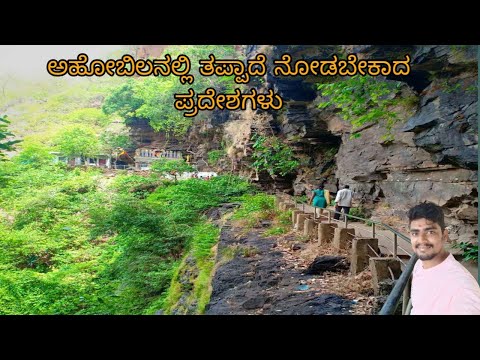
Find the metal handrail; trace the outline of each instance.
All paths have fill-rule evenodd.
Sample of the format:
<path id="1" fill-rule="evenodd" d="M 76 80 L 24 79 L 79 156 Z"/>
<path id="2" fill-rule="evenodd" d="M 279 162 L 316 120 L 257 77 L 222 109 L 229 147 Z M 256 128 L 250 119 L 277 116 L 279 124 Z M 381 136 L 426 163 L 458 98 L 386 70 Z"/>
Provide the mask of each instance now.
<path id="1" fill-rule="evenodd" d="M 335 213 L 346 216 L 346 217 L 355 219 L 374 224 L 379 225 L 390 231 L 409 243 L 411 243 L 410 239 L 404 235 L 398 232 L 394 229 L 388 225 L 382 223 L 374 220 L 366 219 L 352 215 L 325 208 L 321 209 L 324 210 L 335 214 Z M 294 196 L 291 196 L 297 204 L 298 203 L 304 205 L 306 204 Z"/>
<path id="2" fill-rule="evenodd" d="M 378 315 L 393 315 L 395 312 L 399 302 L 402 295 L 403 294 L 404 307 L 402 309 L 402 314 L 405 315 L 406 310 L 406 306 L 405 302 L 406 298 L 404 290 L 408 290 L 406 287 L 409 281 L 414 268 L 415 263 L 418 259 L 416 255 L 417 254 L 413 254 L 409 262 L 408 262 L 399 279 L 397 280 L 395 285 Z"/>
<path id="3" fill-rule="evenodd" d="M 393 233 L 394 237 L 393 241 L 394 245 L 393 257 L 399 259 L 405 267 L 383 306 L 378 315 L 389 315 L 394 314 L 399 303 L 400 299 L 403 294 L 403 300 L 402 315 L 409 314 L 411 299 L 409 299 L 410 295 L 410 290 L 407 285 L 409 284 L 415 263 L 418 259 L 415 253 L 411 255 L 404 249 L 398 245 L 398 237 L 411 244 L 410 239 L 404 235 L 398 232 L 390 226 L 374 220 L 367 219 L 324 208 L 321 210 L 326 210 L 328 213 L 328 221 L 331 222 L 331 213 L 338 214 L 345 216 L 345 227 L 347 227 L 348 222 L 347 218 L 357 219 L 361 221 L 371 223 L 374 237 L 380 235 L 390 240 L 390 238 L 381 234 L 375 234 L 376 225 L 380 226 Z M 411 258 L 406 265 L 397 255 L 397 246 Z M 292 198 L 295 204 L 302 204 L 302 211 L 305 211 L 305 203 L 296 197 L 283 194 Z M 316 207 L 314 207 L 314 219 L 316 214 Z M 333 219 L 335 221 L 339 220 Z"/>

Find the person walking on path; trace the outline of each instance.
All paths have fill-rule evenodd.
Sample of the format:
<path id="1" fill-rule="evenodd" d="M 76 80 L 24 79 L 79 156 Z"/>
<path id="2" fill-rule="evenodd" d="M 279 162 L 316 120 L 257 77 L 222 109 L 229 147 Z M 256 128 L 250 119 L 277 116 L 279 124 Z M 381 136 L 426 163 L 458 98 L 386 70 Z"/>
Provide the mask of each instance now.
<path id="1" fill-rule="evenodd" d="M 319 185 L 317 189 L 313 190 L 308 203 L 314 207 L 318 207 L 322 209 L 326 208 L 329 203 L 329 195 L 328 191 L 324 189 L 323 184 Z M 320 214 L 322 214 L 324 210 L 320 210 Z"/>
<path id="2" fill-rule="evenodd" d="M 422 203 L 411 208 L 408 213 L 409 227 L 412 249 L 419 258 L 414 267 L 413 271 L 411 295 L 412 305 L 411 315 L 480 315 L 480 288 L 476 280 L 465 267 L 456 260 L 444 247 L 448 237 L 448 231 L 445 225 L 443 209 L 434 203 Z"/>
<path id="3" fill-rule="evenodd" d="M 353 195 L 353 191 L 349 189 L 349 185 L 345 185 L 344 188 L 339 191 L 338 192 L 335 199 L 335 210 L 336 212 L 334 216 L 334 219 L 339 220 L 341 210 L 343 209 L 344 214 L 349 214 L 350 209 L 352 205 Z"/>

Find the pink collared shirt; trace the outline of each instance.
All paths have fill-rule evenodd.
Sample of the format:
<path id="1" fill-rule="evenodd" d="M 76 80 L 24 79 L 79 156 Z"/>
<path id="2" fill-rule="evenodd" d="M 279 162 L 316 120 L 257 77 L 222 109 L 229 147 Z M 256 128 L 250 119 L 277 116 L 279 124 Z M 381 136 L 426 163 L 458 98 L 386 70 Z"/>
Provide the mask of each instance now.
<path id="1" fill-rule="evenodd" d="M 454 258 L 450 253 L 447 258 L 441 263 L 429 269 L 424 269 L 422 265 L 422 261 L 418 260 L 413 270 L 412 291 L 412 315 L 480 315 L 480 288 L 474 277 Z"/>

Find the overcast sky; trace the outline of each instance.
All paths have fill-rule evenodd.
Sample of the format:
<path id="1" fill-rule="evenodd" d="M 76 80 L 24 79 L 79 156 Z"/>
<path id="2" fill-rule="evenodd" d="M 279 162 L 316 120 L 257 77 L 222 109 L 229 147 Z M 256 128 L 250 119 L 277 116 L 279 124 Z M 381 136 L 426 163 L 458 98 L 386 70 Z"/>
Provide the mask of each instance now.
<path id="1" fill-rule="evenodd" d="M 75 59 L 79 53 L 86 53 L 90 60 L 94 58 L 103 58 L 113 51 L 119 50 L 124 47 L 120 45 L 56 45 L 52 46 L 48 45 L 0 45 L 0 78 L 4 75 L 9 74 L 19 77 L 37 78 L 45 76 L 50 76 L 45 68 L 49 59 Z"/>

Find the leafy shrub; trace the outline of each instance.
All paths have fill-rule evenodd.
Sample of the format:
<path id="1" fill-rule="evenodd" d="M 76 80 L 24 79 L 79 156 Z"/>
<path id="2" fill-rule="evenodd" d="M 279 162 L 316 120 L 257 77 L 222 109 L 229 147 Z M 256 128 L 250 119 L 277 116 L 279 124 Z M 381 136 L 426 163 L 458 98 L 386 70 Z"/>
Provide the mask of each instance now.
<path id="1" fill-rule="evenodd" d="M 236 211 L 232 218 L 237 219 L 255 218 L 257 219 L 262 218 L 264 219 L 269 217 L 274 211 L 274 203 L 275 199 L 274 196 L 261 193 L 260 194 L 250 195 L 246 195 L 241 198 L 242 202 L 242 206 Z"/>
<path id="2" fill-rule="evenodd" d="M 31 143 L 29 144 L 25 144 L 20 154 L 14 157 L 13 160 L 15 163 L 23 165 L 29 165 L 35 167 L 40 167 L 52 162 L 54 156 L 50 154 L 50 148 L 40 144 L 36 143 Z"/>
<path id="3" fill-rule="evenodd" d="M 248 191 L 252 191 L 252 187 L 246 181 L 234 176 L 218 176 L 206 181 L 198 179 L 191 179 L 179 182 L 177 185 L 157 189 L 157 191 L 148 197 L 147 201 L 151 202 L 164 207 L 169 207 L 168 211 L 174 219 L 184 221 L 191 221 L 195 213 L 198 214 L 203 211 L 222 203 L 230 201 L 233 197 L 241 195 Z"/>
<path id="4" fill-rule="evenodd" d="M 177 160 L 163 159 L 158 159 L 160 160 L 155 160 L 151 163 L 150 167 L 152 171 L 157 172 L 163 175 L 169 174 L 174 176 L 175 181 L 177 181 L 177 176 L 184 172 L 190 172 L 194 170 L 192 166 L 188 164 L 182 159 Z"/>
<path id="5" fill-rule="evenodd" d="M 224 156 L 225 156 L 225 151 L 223 150 L 213 150 L 209 152 L 208 153 L 208 162 L 210 165 L 214 165 L 217 164 L 218 160 Z"/>
<path id="6" fill-rule="evenodd" d="M 293 172 L 299 165 L 299 161 L 294 156 L 292 149 L 287 145 L 282 142 L 279 138 L 274 136 L 268 137 L 257 134 L 253 134 L 252 139 L 255 143 L 252 145 L 253 151 L 252 156 L 253 162 L 252 167 L 258 171 L 267 171 L 272 176 L 281 175 L 279 176 L 284 176 Z"/>
<path id="7" fill-rule="evenodd" d="M 467 261 L 472 260 L 476 262 L 478 262 L 478 250 L 479 252 L 478 246 L 478 242 L 477 244 L 473 244 L 468 242 L 460 242 L 458 243 L 453 243 L 452 247 L 461 249 L 463 252 L 463 259 Z"/>
<path id="8" fill-rule="evenodd" d="M 17 214 L 14 227 L 17 229 L 21 229 L 31 223 L 37 223 L 44 231 L 50 227 L 62 217 L 67 215 L 71 209 L 68 195 L 59 192 L 51 191 L 45 193 L 41 193 L 24 202 L 23 207 Z"/>
<path id="9" fill-rule="evenodd" d="M 358 207 L 352 207 L 349 212 L 349 216 L 350 215 L 358 217 L 365 219 L 368 219 L 370 216 L 367 210 L 364 208 L 360 206 Z"/>
<path id="10" fill-rule="evenodd" d="M 156 175 L 152 174 L 148 177 L 134 174 L 132 175 L 123 174 L 115 176 L 114 181 L 110 185 L 110 189 L 114 190 L 119 193 L 126 194 L 130 193 L 134 195 L 139 198 L 144 198 L 150 193 L 154 191 L 158 186 L 162 186 L 162 181 L 161 183 Z"/>
<path id="11" fill-rule="evenodd" d="M 6 179 L 0 189 L 0 207 L 7 215 L 0 217 L 0 313 L 17 314 L 140 314 L 149 311 L 164 300 L 175 272 L 186 249 L 191 249 L 196 259 L 199 273 L 192 290 L 198 302 L 197 312 L 201 313 L 209 301 L 208 285 L 214 262 L 211 248 L 218 238 L 218 229 L 204 222 L 203 211 L 253 191 L 248 182 L 233 176 L 219 176 L 207 181 L 192 179 L 175 184 L 171 182 L 163 184 L 145 199 L 140 198 L 135 190 L 140 186 L 158 183 L 158 176 L 146 177 L 119 174 L 115 179 L 101 177 L 99 170 L 78 168 L 70 170 L 58 165 L 48 164 L 39 168 L 16 162 L 0 163 L 0 178 Z"/>

